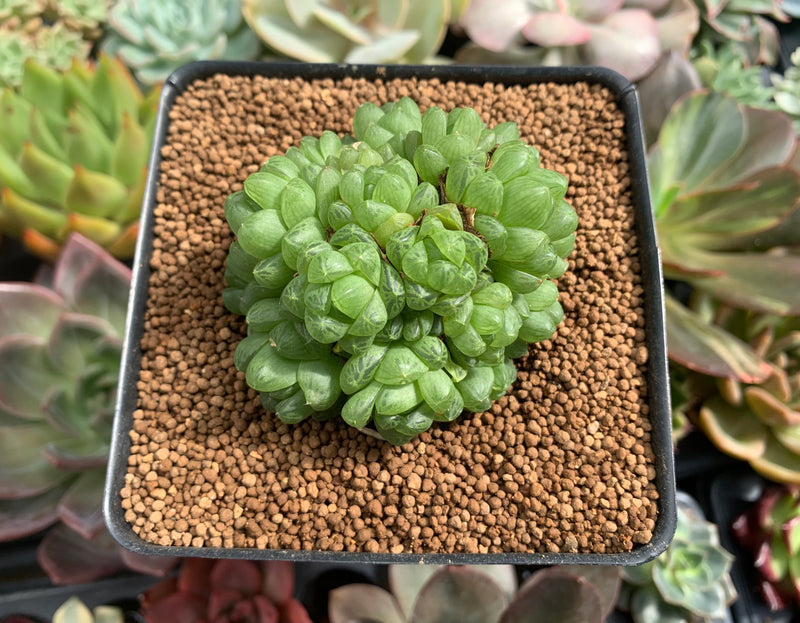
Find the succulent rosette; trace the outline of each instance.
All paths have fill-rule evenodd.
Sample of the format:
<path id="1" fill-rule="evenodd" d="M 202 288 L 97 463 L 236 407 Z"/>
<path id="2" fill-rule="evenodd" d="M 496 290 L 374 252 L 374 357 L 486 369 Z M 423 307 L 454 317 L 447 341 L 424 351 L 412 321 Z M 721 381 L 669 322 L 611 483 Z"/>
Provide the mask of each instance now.
<path id="1" fill-rule="evenodd" d="M 163 572 L 172 563 L 122 552 L 106 531 L 101 508 L 119 370 L 131 271 L 94 243 L 76 234 L 69 239 L 51 275 L 43 275 L 41 283 L 0 282 L 0 541 L 14 540 L 50 528 L 38 548 L 39 562 L 55 583 L 86 582 L 116 571 L 126 564 L 144 571 Z"/>
<path id="2" fill-rule="evenodd" d="M 146 85 L 152 85 L 165 80 L 175 69 L 189 62 L 209 59 L 252 60 L 258 57 L 261 51 L 261 45 L 256 35 L 243 20 L 239 0 L 208 0 L 201 2 L 186 0 L 117 0 L 112 6 L 109 16 L 109 32 L 101 43 L 102 49 L 110 55 L 118 55 L 132 70 L 137 80 Z"/>
<path id="3" fill-rule="evenodd" d="M 573 248 L 578 216 L 564 199 L 567 183 L 562 175 L 540 167 L 538 150 L 523 143 L 513 122 L 487 129 L 474 109 L 458 108 L 448 113 L 435 106 L 422 113 L 410 98 L 382 106 L 363 104 L 354 117 L 354 139 L 325 132 L 318 138 L 306 137 L 284 155 L 273 156 L 226 201 L 226 217 L 236 237 L 229 251 L 224 300 L 230 311 L 247 316 L 248 335 L 236 349 L 235 363 L 269 409 L 286 422 L 328 418 L 340 413 L 347 423 L 359 429 L 371 425 L 391 443 L 404 443 L 435 422 L 454 420 L 463 410 L 484 411 L 517 377 L 511 358 L 527 353 L 527 343 L 549 339 L 563 316 L 554 282 L 567 268 L 566 258 Z"/>
<path id="4" fill-rule="evenodd" d="M 95 64 L 74 60 L 68 72 L 57 72 L 33 61 L 27 62 L 19 93 L 7 88 L 0 96 L 3 114 L 0 118 L 0 232 L 20 238 L 31 252 L 53 262 L 71 232 L 79 232 L 123 259 L 133 255 L 155 119 L 157 89 L 145 98 L 120 60 L 101 55 Z"/>
<path id="5" fill-rule="evenodd" d="M 737 518 L 732 525 L 732 531 L 741 544 L 753 554 L 760 579 L 758 584 L 759 592 L 772 610 L 789 609 L 800 605 L 800 487 L 793 485 L 780 487 L 770 487 L 764 491 L 754 506 Z"/>

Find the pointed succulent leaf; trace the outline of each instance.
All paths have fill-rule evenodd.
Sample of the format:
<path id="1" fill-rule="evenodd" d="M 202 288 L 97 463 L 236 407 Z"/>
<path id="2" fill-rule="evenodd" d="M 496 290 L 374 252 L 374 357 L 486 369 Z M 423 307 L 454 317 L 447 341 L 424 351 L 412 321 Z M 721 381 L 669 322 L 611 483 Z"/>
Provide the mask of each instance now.
<path id="1" fill-rule="evenodd" d="M 103 492 L 105 477 L 105 466 L 83 472 L 71 485 L 58 504 L 58 515 L 63 523 L 86 539 L 90 539 L 105 530 L 105 523 L 102 510 Z"/>
<path id="2" fill-rule="evenodd" d="M 41 531 L 58 521 L 58 504 L 68 485 L 69 481 L 65 481 L 37 495 L 6 499 L 0 499 L 0 542 L 12 541 Z"/>
<path id="3" fill-rule="evenodd" d="M 443 620 L 445 616 L 452 617 L 458 611 L 460 620 L 476 623 L 488 623 L 496 620 L 497 613 L 502 612 L 508 602 L 501 588 L 485 574 L 466 566 L 460 567 L 448 566 L 436 572 L 420 591 L 409 620 L 412 623 L 432 623 Z"/>
<path id="4" fill-rule="evenodd" d="M 590 583 L 587 579 L 556 567 L 537 572 L 523 585 L 515 598 L 499 619 L 499 623 L 522 623 L 526 621 L 562 621 L 566 623 L 602 622 L 603 603 L 597 587 Z"/>
<path id="5" fill-rule="evenodd" d="M 85 539 L 62 524 L 55 527 L 48 531 L 38 548 L 37 557 L 40 565 L 55 584 L 85 583 L 113 573 L 123 567 L 118 545 L 107 532 L 103 531 L 90 540 Z"/>
<path id="6" fill-rule="evenodd" d="M 330 595 L 328 615 L 332 623 L 349 623 L 353 621 L 362 621 L 373 620 L 382 623 L 405 623 L 406 620 L 392 595 L 382 588 L 373 585 L 361 584 L 350 584 L 333 590 Z"/>
<path id="7" fill-rule="evenodd" d="M 0 283 L 0 337 L 15 334 L 30 334 L 38 337 L 45 338 L 49 335 L 63 308 L 63 301 L 54 291 L 35 284 Z"/>

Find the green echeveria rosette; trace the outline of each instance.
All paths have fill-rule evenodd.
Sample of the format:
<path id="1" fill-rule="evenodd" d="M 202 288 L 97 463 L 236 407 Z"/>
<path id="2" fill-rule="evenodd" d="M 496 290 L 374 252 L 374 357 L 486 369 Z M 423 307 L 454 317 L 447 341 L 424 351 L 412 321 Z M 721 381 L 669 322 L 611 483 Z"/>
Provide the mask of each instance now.
<path id="1" fill-rule="evenodd" d="M 288 423 L 340 414 L 353 427 L 373 426 L 389 442 L 404 443 L 436 421 L 452 421 L 464 410 L 485 411 L 517 378 L 512 359 L 527 353 L 527 343 L 549 339 L 563 316 L 554 281 L 567 268 L 566 258 L 573 248 L 577 216 L 565 200 L 566 178 L 540 167 L 538 151 L 519 140 L 516 124 L 506 122 L 489 130 L 472 108 L 446 112 L 434 106 L 423 114 L 411 99 L 385 105 L 363 104 L 354 117 L 354 139 L 326 132 L 272 158 L 225 202 L 226 217 L 236 237 L 229 251 L 224 302 L 232 312 L 247 316 L 248 335 L 237 348 L 235 362 L 251 387 L 261 392 L 263 404 Z"/>
<path id="2" fill-rule="evenodd" d="M 235 60 L 254 60 L 261 52 L 261 44 L 257 36 L 243 20 L 239 0 L 208 0 L 201 2 L 186 0 L 118 0 L 111 9 L 108 21 L 110 31 L 100 45 L 106 53 L 119 56 L 132 70 L 137 79 L 143 84 L 151 85 L 164 80 L 181 65 L 194 61 L 212 59 Z"/>

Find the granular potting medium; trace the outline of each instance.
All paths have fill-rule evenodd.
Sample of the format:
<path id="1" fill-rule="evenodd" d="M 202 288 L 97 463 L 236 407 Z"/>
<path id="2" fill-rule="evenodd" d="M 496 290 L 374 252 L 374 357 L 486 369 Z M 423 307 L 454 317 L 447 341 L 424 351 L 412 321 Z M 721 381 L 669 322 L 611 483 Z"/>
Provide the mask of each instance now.
<path id="1" fill-rule="evenodd" d="M 121 494 L 126 520 L 144 541 L 160 545 L 399 553 L 624 552 L 651 541 L 659 506 L 646 393 L 643 294 L 632 211 L 624 116 L 607 88 L 586 83 L 515 86 L 442 83 L 436 80 L 313 80 L 219 75 L 194 82 L 172 105 L 158 188 L 150 282 L 144 326 L 138 407 L 134 412 L 128 468 Z M 401 448 L 384 443 L 336 421 L 288 426 L 266 412 L 233 364 L 233 351 L 244 334 L 244 320 L 227 312 L 222 303 L 224 263 L 232 236 L 223 214 L 224 199 L 271 155 L 283 152 L 306 134 L 319 135 L 325 128 L 345 135 L 357 106 L 366 100 L 381 104 L 408 95 L 422 107 L 472 106 L 487 124 L 517 121 L 522 138 L 540 149 L 543 165 L 569 177 L 568 199 L 579 214 L 577 241 L 568 272 L 557 281 L 566 317 L 553 339 L 533 346 L 528 356 L 517 361 L 520 376 L 509 393 L 484 414 L 466 414 L 452 424 L 439 424 Z"/>

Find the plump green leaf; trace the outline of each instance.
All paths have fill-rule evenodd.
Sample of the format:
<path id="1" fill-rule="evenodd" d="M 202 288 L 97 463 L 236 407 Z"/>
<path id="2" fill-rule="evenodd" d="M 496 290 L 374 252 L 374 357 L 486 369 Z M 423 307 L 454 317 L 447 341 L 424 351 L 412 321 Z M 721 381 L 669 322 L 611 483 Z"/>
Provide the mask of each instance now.
<path id="1" fill-rule="evenodd" d="M 375 287 L 379 286 L 381 274 L 381 259 L 377 249 L 374 244 L 364 243 L 353 243 L 343 246 L 340 250 L 341 254 L 345 256 L 354 270 L 369 281 Z"/>
<path id="2" fill-rule="evenodd" d="M 403 385 L 414 382 L 430 369 L 412 350 L 405 346 L 392 345 L 386 352 L 375 374 L 375 380 L 386 385 Z"/>
<path id="3" fill-rule="evenodd" d="M 297 382 L 297 375 L 298 363 L 280 356 L 274 347 L 268 345 L 255 353 L 247 367 L 246 378 L 248 385 L 257 391 L 264 392 L 270 392 L 283 389 Z"/>
<path id="4" fill-rule="evenodd" d="M 340 252 L 330 249 L 315 255 L 308 263 L 307 276 L 309 283 L 316 284 L 330 284 L 354 272 L 354 270 L 347 257 Z"/>
<path id="5" fill-rule="evenodd" d="M 485 214 L 493 217 L 497 217 L 503 207 L 504 187 L 502 183 L 492 171 L 488 171 L 472 180 L 467 187 L 462 199 L 462 203 L 469 207 L 474 207 L 478 213 Z"/>
<path id="6" fill-rule="evenodd" d="M 491 392 L 494 381 L 494 375 L 492 369 L 488 367 L 477 366 L 469 369 L 464 379 L 457 383 L 456 386 L 464 400 L 464 406 L 467 410 L 480 412 L 484 410 L 483 405 L 486 403 Z"/>
<path id="7" fill-rule="evenodd" d="M 261 209 L 260 206 L 250 199 L 244 191 L 238 191 L 231 194 L 226 198 L 224 208 L 226 220 L 234 234 L 238 234 L 239 229 L 243 221 L 253 213 Z"/>
<path id="8" fill-rule="evenodd" d="M 446 413 L 454 399 L 457 391 L 450 377 L 442 369 L 429 371 L 424 374 L 417 380 L 418 388 L 423 399 L 431 408 L 436 414 Z"/>
<path id="9" fill-rule="evenodd" d="M 271 173 L 261 172 L 257 172 L 247 177 L 244 183 L 244 191 L 248 197 L 254 201 L 262 210 L 277 210 L 279 206 L 278 199 L 281 193 L 287 185 L 287 180 Z"/>
<path id="10" fill-rule="evenodd" d="M 350 425 L 357 428 L 361 428 L 367 425 L 372 416 L 373 408 L 377 397 L 383 386 L 377 382 L 372 382 L 349 398 L 342 408 L 342 418 Z"/>
<path id="11" fill-rule="evenodd" d="M 306 403 L 315 410 L 321 411 L 332 407 L 340 396 L 341 390 L 339 382 L 340 373 L 342 368 L 341 362 L 336 357 L 330 357 L 314 361 L 302 361 L 297 368 L 297 381 L 304 393 Z"/>
<path id="12" fill-rule="evenodd" d="M 520 141 L 509 141 L 498 147 L 492 157 L 492 161 L 489 170 L 496 178 L 505 183 L 519 177 L 527 174 L 532 168 L 531 157 L 530 152 L 525 144 Z"/>
<path id="13" fill-rule="evenodd" d="M 277 253 L 272 256 L 260 261 L 253 269 L 253 277 L 258 284 L 271 289 L 282 289 L 293 277 L 295 271 L 285 263 L 281 253 Z"/>
<path id="14" fill-rule="evenodd" d="M 276 253 L 280 250 L 281 241 L 286 231 L 279 214 L 276 210 L 266 209 L 254 213 L 244 219 L 238 231 L 238 241 L 244 251 L 250 255 L 259 259 L 264 259 Z"/>
<path id="15" fill-rule="evenodd" d="M 384 415 L 396 415 L 405 413 L 415 407 L 420 402 L 421 397 L 415 383 L 406 383 L 408 384 L 395 386 L 384 385 L 379 392 L 375 401 L 375 410 L 377 414 Z"/>
<path id="16" fill-rule="evenodd" d="M 387 263 L 381 262 L 381 276 L 379 288 L 379 293 L 385 307 L 388 318 L 393 318 L 401 312 L 405 304 L 405 288 L 403 280 L 395 269 Z"/>
<path id="17" fill-rule="evenodd" d="M 373 379 L 378 368 L 386 352 L 387 346 L 374 344 L 363 352 L 348 359 L 345 363 L 341 373 L 340 381 L 343 391 L 348 394 L 353 394 L 367 386 Z"/>
<path id="18" fill-rule="evenodd" d="M 563 310 L 557 301 L 549 307 L 541 311 L 532 311 L 528 317 L 523 320 L 522 325 L 519 330 L 519 337 L 529 343 L 533 343 L 549 339 L 553 336 L 558 325 L 563 319 Z"/>
<path id="19" fill-rule="evenodd" d="M 312 242 L 325 240 L 325 233 L 321 225 L 317 219 L 309 217 L 294 224 L 284 236 L 281 242 L 281 253 L 287 266 L 297 269 L 297 259 L 299 255 L 306 246 Z"/>
<path id="20" fill-rule="evenodd" d="M 288 182 L 278 198 L 278 209 L 281 215 L 282 220 L 287 228 L 293 227 L 302 220 L 314 216 L 316 212 L 316 199 L 313 188 L 301 178 L 295 178 Z"/>
<path id="21" fill-rule="evenodd" d="M 374 290 L 367 303 L 362 310 L 349 329 L 349 333 L 354 336 L 366 337 L 373 336 L 379 332 L 385 325 L 388 319 L 386 308 L 380 295 L 381 294 Z"/>
<path id="22" fill-rule="evenodd" d="M 334 306 L 349 317 L 356 319 L 370 300 L 375 289 L 363 278 L 349 273 L 348 275 L 338 278 L 333 282 L 331 290 L 331 300 Z"/>
<path id="23" fill-rule="evenodd" d="M 320 314 L 327 314 L 331 311 L 332 303 L 331 294 L 332 288 L 331 284 L 308 284 L 304 291 L 303 300 L 305 308 L 313 312 Z"/>

